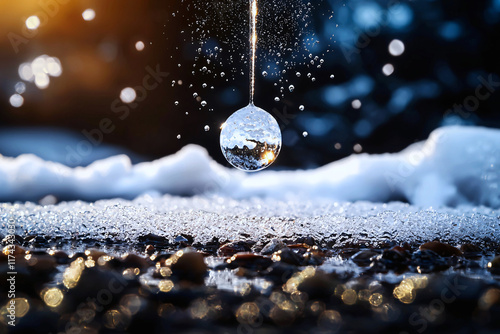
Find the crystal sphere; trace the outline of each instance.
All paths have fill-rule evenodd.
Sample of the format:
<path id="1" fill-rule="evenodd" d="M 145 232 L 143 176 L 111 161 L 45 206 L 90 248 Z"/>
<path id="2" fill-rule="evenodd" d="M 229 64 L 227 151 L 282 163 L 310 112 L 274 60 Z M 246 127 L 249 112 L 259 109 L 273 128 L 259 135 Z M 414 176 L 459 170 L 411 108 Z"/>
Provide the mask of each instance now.
<path id="1" fill-rule="evenodd" d="M 262 170 L 270 166 L 276 159 L 279 154 L 282 143 L 281 131 L 277 122 L 274 117 L 262 109 L 251 104 L 232 114 L 221 127 L 220 143 L 222 152 L 229 163 L 236 168 L 244 171 L 253 172 Z"/>

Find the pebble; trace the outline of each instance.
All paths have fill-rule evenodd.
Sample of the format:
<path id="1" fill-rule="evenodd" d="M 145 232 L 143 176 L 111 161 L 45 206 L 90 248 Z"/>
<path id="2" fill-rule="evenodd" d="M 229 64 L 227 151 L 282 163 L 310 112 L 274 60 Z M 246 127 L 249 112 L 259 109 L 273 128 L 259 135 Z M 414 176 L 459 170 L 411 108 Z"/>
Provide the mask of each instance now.
<path id="1" fill-rule="evenodd" d="M 388 250 L 384 250 L 383 253 L 373 258 L 372 267 L 374 271 L 379 272 L 385 272 L 389 270 L 393 270 L 397 273 L 402 273 L 406 270 L 409 263 L 408 259 L 405 254 L 395 250 L 390 249 Z"/>
<path id="2" fill-rule="evenodd" d="M 275 262 L 263 272 L 266 279 L 271 279 L 276 285 L 280 285 L 285 283 L 293 274 L 299 271 L 298 267 L 293 265 L 288 264 L 283 262 Z"/>
<path id="3" fill-rule="evenodd" d="M 142 257 L 135 254 L 127 254 L 122 257 L 124 266 L 127 268 L 134 268 L 145 269 L 152 265 L 151 261 L 148 259 Z"/>
<path id="4" fill-rule="evenodd" d="M 175 243 L 189 243 L 189 240 L 185 237 L 181 235 L 177 236 L 174 240 Z"/>
<path id="5" fill-rule="evenodd" d="M 25 242 L 27 242 L 27 246 L 28 245 L 32 247 L 48 247 L 49 245 L 48 238 L 46 238 L 43 236 L 30 236 L 25 238 Z"/>
<path id="6" fill-rule="evenodd" d="M 198 285 L 202 285 L 204 282 L 204 278 L 207 273 L 207 266 L 205 263 L 203 255 L 197 252 L 191 248 L 185 248 L 185 249 L 178 251 L 170 257 L 171 264 L 170 267 L 174 276 L 180 281 L 184 281 L 192 283 Z"/>
<path id="7" fill-rule="evenodd" d="M 57 262 L 55 258 L 47 254 L 43 255 L 36 255 L 26 256 L 28 257 L 27 262 L 28 266 L 39 273 L 43 273 L 47 274 L 55 270 L 56 268 Z"/>
<path id="8" fill-rule="evenodd" d="M 140 236 L 138 239 L 141 243 L 154 245 L 157 246 L 164 246 L 164 247 L 169 245 L 169 243 L 167 239 L 161 236 L 153 234 L 148 234 L 146 235 Z"/>
<path id="9" fill-rule="evenodd" d="M 479 247 L 475 245 L 471 244 L 464 244 L 460 246 L 460 249 L 463 253 L 464 257 L 469 258 L 479 258 L 482 254 L 482 249 Z"/>
<path id="10" fill-rule="evenodd" d="M 306 265 L 311 265 L 318 266 L 324 263 L 324 262 L 326 258 L 326 253 L 320 250 L 317 246 L 312 246 L 314 247 L 309 248 L 305 254 L 303 256 Z"/>
<path id="11" fill-rule="evenodd" d="M 295 240 L 296 245 L 297 244 L 305 244 L 309 246 L 313 246 L 316 245 L 315 241 L 313 237 L 300 237 Z"/>
<path id="12" fill-rule="evenodd" d="M 218 249 L 217 254 L 224 257 L 229 257 L 237 253 L 247 252 L 251 252 L 251 248 L 248 242 L 244 241 L 234 241 L 236 242 L 232 242 L 225 244 Z"/>
<path id="13" fill-rule="evenodd" d="M 304 258 L 289 248 L 287 247 L 285 248 L 280 250 L 274 253 L 272 257 L 272 260 L 276 262 L 283 262 L 288 264 L 295 265 L 297 266 L 302 265 Z"/>
<path id="14" fill-rule="evenodd" d="M 265 269 L 269 267 L 273 262 L 270 258 L 255 254 L 251 253 L 238 253 L 227 259 L 225 262 L 227 263 L 228 267 L 233 269 L 238 267 L 242 267 L 248 269 L 256 270 L 260 271 Z"/>
<path id="15" fill-rule="evenodd" d="M 488 270 L 492 273 L 496 275 L 500 275 L 500 256 L 497 256 L 487 264 Z"/>
<path id="16" fill-rule="evenodd" d="M 57 263 L 60 264 L 68 264 L 70 261 L 67 253 L 63 251 L 50 251 L 49 254 L 55 258 Z"/>
<path id="17" fill-rule="evenodd" d="M 458 249 L 448 244 L 443 243 L 436 241 L 431 241 L 433 242 L 428 242 L 421 245 L 419 249 L 422 250 L 430 250 L 436 253 L 441 256 L 445 257 L 458 256 L 463 256 L 462 252 Z"/>
<path id="18" fill-rule="evenodd" d="M 261 254 L 265 255 L 269 255 L 284 248 L 285 246 L 285 244 L 279 239 L 273 239 L 261 250 Z"/>
<path id="19" fill-rule="evenodd" d="M 411 259 L 411 265 L 415 268 L 417 272 L 422 273 L 427 273 L 444 270 L 448 268 L 449 266 L 448 262 L 442 257 L 433 251 L 432 250 L 422 249 L 424 250 L 419 250 L 413 253 Z"/>
<path id="20" fill-rule="evenodd" d="M 107 254 L 106 252 L 95 249 L 90 249 L 85 251 L 85 255 L 87 256 L 87 259 L 89 259 L 93 260 L 97 262 L 98 261 L 100 257 L 108 255 Z"/>
<path id="21" fill-rule="evenodd" d="M 325 300 L 329 300 L 334 293 L 336 284 L 332 278 L 332 276 L 325 273 L 317 270 L 312 276 L 305 278 L 303 282 L 297 288 L 302 292 L 306 292 L 310 299 Z"/>
<path id="22" fill-rule="evenodd" d="M 363 250 L 358 252 L 351 257 L 351 260 L 359 266 L 363 267 L 368 266 L 371 264 L 373 258 L 379 255 L 381 253 L 375 250 Z"/>

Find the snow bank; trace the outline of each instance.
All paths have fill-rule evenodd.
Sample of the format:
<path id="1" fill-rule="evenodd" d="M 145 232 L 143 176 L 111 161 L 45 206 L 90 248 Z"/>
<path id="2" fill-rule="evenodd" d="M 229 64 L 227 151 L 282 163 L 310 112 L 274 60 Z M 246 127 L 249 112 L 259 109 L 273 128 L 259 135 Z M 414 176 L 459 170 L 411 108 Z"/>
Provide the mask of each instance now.
<path id="1" fill-rule="evenodd" d="M 238 199 L 257 197 L 275 198 L 280 200 L 326 198 L 335 201 L 359 201 L 386 202 L 396 200 L 405 200 L 413 204 L 426 207 L 455 206 L 464 204 L 488 206 L 494 208 L 500 208 L 500 130 L 475 127 L 446 127 L 434 131 L 427 141 L 415 144 L 400 153 L 377 155 L 355 155 L 313 170 L 297 171 L 267 171 L 254 174 L 248 174 L 223 167 L 212 160 L 203 148 L 191 145 L 187 146 L 177 153 L 159 160 L 132 165 L 129 158 L 123 155 L 97 161 L 86 167 L 70 168 L 58 163 L 45 161 L 33 155 L 23 155 L 16 158 L 0 157 L 0 201 L 23 200 L 37 200 L 49 194 L 62 198 L 75 198 L 89 200 L 118 197 L 131 199 L 146 193 L 152 194 L 156 193 L 177 195 L 216 194 Z"/>

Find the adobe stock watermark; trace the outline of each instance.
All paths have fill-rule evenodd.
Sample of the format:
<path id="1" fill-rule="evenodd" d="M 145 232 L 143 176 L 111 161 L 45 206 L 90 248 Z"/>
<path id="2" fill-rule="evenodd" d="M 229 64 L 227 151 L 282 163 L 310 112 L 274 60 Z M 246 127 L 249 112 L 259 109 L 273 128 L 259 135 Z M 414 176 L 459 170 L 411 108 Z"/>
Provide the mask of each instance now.
<path id="1" fill-rule="evenodd" d="M 494 74 L 489 74 L 486 78 L 482 76 L 477 77 L 480 83 L 476 88 L 473 95 L 470 95 L 465 98 L 461 104 L 454 104 L 452 108 L 451 108 L 445 112 L 444 117 L 452 115 L 456 115 L 466 119 L 470 117 L 472 113 L 476 112 L 479 108 L 482 101 L 483 102 L 490 98 L 493 93 L 500 87 L 500 81 L 494 81 Z"/>
<path id="2" fill-rule="evenodd" d="M 117 275 L 117 278 L 111 278 L 108 283 L 107 288 L 104 288 L 98 291 L 95 298 L 87 297 L 86 301 L 79 304 L 70 322 L 67 322 L 64 328 L 64 333 L 73 334 L 79 334 L 82 330 L 84 325 L 86 325 L 94 319 L 88 316 L 87 310 L 93 310 L 96 312 L 102 312 L 105 308 L 113 303 L 116 303 L 115 297 L 122 293 L 128 285 L 128 281 L 119 275 Z"/>
<path id="3" fill-rule="evenodd" d="M 11 32 L 7 33 L 7 37 L 15 53 L 19 53 L 21 45 L 27 45 L 31 39 L 38 35 L 39 30 L 37 29 L 47 24 L 50 19 L 54 17 L 59 13 L 61 4 L 62 6 L 70 2 L 70 0 L 39 0 L 38 4 L 41 9 L 33 13 L 33 16 L 37 16 L 40 21 L 39 27 L 31 30 L 24 23 L 21 29 L 20 33 Z"/>
<path id="4" fill-rule="evenodd" d="M 9 300 L 7 307 L 7 312 L 6 316 L 8 325 L 14 327 L 16 326 L 16 279 L 17 275 L 16 266 L 15 250 L 16 244 L 15 234 L 16 230 L 16 222 L 13 218 L 9 218 L 7 225 L 7 230 L 8 234 L 5 239 L 6 241 L 6 247 L 4 253 L 6 253 L 8 258 L 7 265 L 7 279 L 6 279 L 8 290 L 7 296 Z"/>
<path id="5" fill-rule="evenodd" d="M 66 146 L 66 161 L 67 165 L 78 165 L 82 163 L 83 158 L 91 154 L 94 148 L 102 144 L 105 136 L 111 134 L 116 128 L 116 122 L 125 120 L 130 116 L 131 110 L 137 108 L 140 102 L 144 101 L 147 97 L 149 92 L 157 88 L 170 74 L 167 72 L 162 72 L 158 63 L 155 68 L 148 66 L 144 69 L 147 73 L 143 78 L 141 86 L 137 86 L 133 88 L 136 93 L 136 97 L 134 101 L 130 103 L 124 103 L 118 98 L 111 103 L 111 112 L 116 115 L 116 119 L 112 119 L 107 117 L 101 119 L 97 127 L 92 129 L 85 129 L 81 132 L 86 139 L 80 141 L 73 147 L 69 145 Z"/>
<path id="6" fill-rule="evenodd" d="M 448 278 L 444 279 L 443 283 L 445 286 L 441 292 L 440 297 L 432 300 L 427 307 L 420 307 L 419 310 L 411 314 L 408 320 L 410 325 L 417 328 L 416 329 L 418 333 L 422 333 L 428 329 L 429 322 L 434 322 L 445 311 L 446 305 L 455 302 L 458 297 L 467 289 L 467 285 L 460 285 L 457 280 L 459 276 L 454 276 L 454 280 L 452 281 Z"/>
<path id="7" fill-rule="evenodd" d="M 384 27 L 388 26 L 390 14 L 396 14 L 395 11 L 396 6 L 400 4 L 400 0 L 390 0 L 387 6 L 387 10 L 382 9 L 377 12 L 373 14 L 374 18 L 378 21 L 375 25 L 362 29 L 356 26 L 352 30 L 358 37 L 355 44 L 353 45 L 347 42 L 341 42 L 340 47 L 346 61 L 350 64 L 354 55 L 359 55 L 363 49 L 367 48 L 371 43 L 372 39 L 380 35 Z M 348 6 L 352 8 L 352 4 L 348 2 Z"/>
<path id="8" fill-rule="evenodd" d="M 428 138 L 425 144 L 418 150 L 413 150 L 410 154 L 406 155 L 398 165 L 396 170 L 385 171 L 384 175 L 385 179 L 391 191 L 394 192 L 398 190 L 398 186 L 402 184 L 415 173 L 418 167 L 423 160 L 434 151 L 435 147 L 444 143 L 448 140 L 448 136 L 443 135 L 439 136 L 432 136 Z"/>
<path id="9" fill-rule="evenodd" d="M 388 171 L 384 174 L 386 182 L 393 192 L 398 190 L 398 186 L 402 184 L 415 173 L 419 165 L 428 155 L 432 154 L 436 146 L 442 145 L 448 140 L 447 136 L 443 135 L 438 137 L 429 137 L 424 145 L 419 150 L 414 150 L 403 158 L 396 170 Z M 478 76 L 479 85 L 475 88 L 474 93 L 466 97 L 461 104 L 455 104 L 443 114 L 443 118 L 453 115 L 467 119 L 475 112 L 479 109 L 481 103 L 490 98 L 500 87 L 500 81 L 495 81 L 494 73 L 487 76 Z"/>

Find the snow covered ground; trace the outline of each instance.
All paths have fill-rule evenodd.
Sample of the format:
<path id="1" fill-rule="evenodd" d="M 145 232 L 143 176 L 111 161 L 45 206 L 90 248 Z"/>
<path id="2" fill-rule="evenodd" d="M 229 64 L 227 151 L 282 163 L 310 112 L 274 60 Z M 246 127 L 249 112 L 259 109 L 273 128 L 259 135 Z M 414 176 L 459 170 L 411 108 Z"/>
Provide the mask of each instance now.
<path id="1" fill-rule="evenodd" d="M 0 233 L 5 235 L 9 219 L 13 219 L 19 235 L 44 235 L 78 241 L 87 238 L 98 241 L 111 240 L 115 243 L 124 244 L 137 242 L 141 236 L 152 234 L 165 237 L 171 241 L 181 234 L 193 236 L 196 242 L 206 243 L 216 238 L 220 241 L 249 239 L 264 242 L 274 238 L 294 239 L 303 236 L 313 237 L 319 243 L 334 246 L 343 246 L 347 243 L 367 243 L 371 245 L 389 241 L 417 243 L 437 239 L 454 244 L 472 242 L 487 247 L 500 242 L 500 211 L 484 207 L 469 207 L 426 209 L 401 203 L 378 204 L 368 202 L 346 203 L 334 203 L 326 198 L 307 201 L 285 201 L 259 198 L 238 200 L 219 196 L 178 197 L 168 195 L 155 198 L 146 194 L 132 201 L 122 200 L 104 200 L 93 203 L 79 202 L 62 203 L 54 206 L 40 206 L 32 203 L 0 205 Z"/>
<path id="2" fill-rule="evenodd" d="M 187 146 L 177 153 L 159 160 L 133 165 L 125 154 L 96 161 L 86 167 L 71 168 L 59 163 L 46 161 L 33 155 L 22 155 L 16 158 L 0 157 L 0 201 L 25 200 L 36 201 L 49 194 L 61 198 L 74 198 L 92 201 L 105 198 L 121 198 L 132 199 L 143 194 L 166 194 L 177 195 L 216 194 L 237 199 L 243 199 L 255 197 L 289 200 L 320 198 L 336 201 L 360 201 L 385 202 L 401 200 L 423 207 L 455 206 L 465 204 L 500 208 L 500 130 L 475 127 L 447 127 L 435 130 L 426 141 L 415 144 L 400 153 L 377 155 L 355 155 L 316 169 L 291 171 L 270 171 L 248 174 L 221 166 L 212 160 L 202 147 L 192 145 Z"/>

